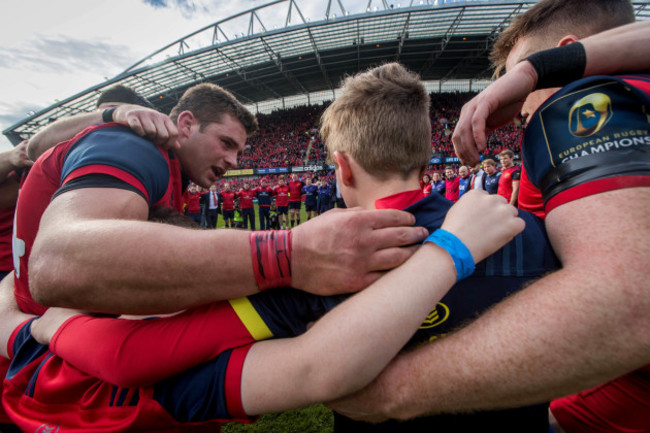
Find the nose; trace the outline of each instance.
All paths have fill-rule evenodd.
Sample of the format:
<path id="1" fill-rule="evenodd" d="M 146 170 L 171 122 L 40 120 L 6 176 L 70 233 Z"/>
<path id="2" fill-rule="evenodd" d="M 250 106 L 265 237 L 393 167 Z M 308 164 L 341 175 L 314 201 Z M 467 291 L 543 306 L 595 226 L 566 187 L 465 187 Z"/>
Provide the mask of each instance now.
<path id="1" fill-rule="evenodd" d="M 237 159 L 238 155 L 237 152 L 228 152 L 227 156 L 225 161 L 228 166 L 228 169 L 237 168 L 238 164 Z"/>

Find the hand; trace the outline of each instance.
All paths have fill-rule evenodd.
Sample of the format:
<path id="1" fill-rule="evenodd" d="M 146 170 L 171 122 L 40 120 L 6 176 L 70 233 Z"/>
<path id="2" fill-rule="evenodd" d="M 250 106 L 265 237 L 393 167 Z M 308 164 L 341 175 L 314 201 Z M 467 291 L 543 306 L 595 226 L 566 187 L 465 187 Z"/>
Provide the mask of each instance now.
<path id="1" fill-rule="evenodd" d="M 526 98 L 535 88 L 537 81 L 537 74 L 530 62 L 525 61 L 518 64 L 463 106 L 452 137 L 455 151 L 462 163 L 473 166 L 480 162 L 480 152 L 485 150 L 487 142 L 487 135 L 495 129 L 504 125 L 514 118 L 520 112 Z"/>
<path id="2" fill-rule="evenodd" d="M 484 191 L 472 190 L 463 195 L 450 209 L 447 214 L 441 228 L 452 233 L 462 241 L 471 252 L 476 264 L 496 251 L 512 239 L 525 228 L 525 223 L 518 215 L 517 209 L 507 203 L 504 197 L 497 195 L 491 195 Z"/>
<path id="3" fill-rule="evenodd" d="M 9 161 L 11 165 L 15 168 L 29 167 L 33 165 L 33 161 L 28 157 L 27 152 L 27 148 L 28 140 L 24 140 L 10 151 Z"/>
<path id="4" fill-rule="evenodd" d="M 35 340 L 44 345 L 48 345 L 54 335 L 65 321 L 74 316 L 79 315 L 84 313 L 80 311 L 65 308 L 51 307 L 41 316 L 32 322 L 31 333 Z"/>
<path id="5" fill-rule="evenodd" d="M 354 208 L 352 209 L 334 209 L 293 229 L 292 280 L 295 287 L 315 294 L 324 295 L 353 292 L 364 288 L 380 277 L 385 271 L 400 265 L 414 253 L 419 243 L 425 239 L 428 234 L 423 227 L 411 227 L 416 219 L 410 214 L 402 211 L 392 210 L 367 211 Z"/>
<path id="6" fill-rule="evenodd" d="M 145 136 L 150 139 L 156 144 L 169 149 L 177 149 L 179 146 L 177 139 L 178 132 L 175 124 L 168 116 L 155 110 L 140 106 L 127 104 L 117 106 L 113 114 L 113 119 L 117 122 L 128 125 L 137 134 L 141 136 Z"/>

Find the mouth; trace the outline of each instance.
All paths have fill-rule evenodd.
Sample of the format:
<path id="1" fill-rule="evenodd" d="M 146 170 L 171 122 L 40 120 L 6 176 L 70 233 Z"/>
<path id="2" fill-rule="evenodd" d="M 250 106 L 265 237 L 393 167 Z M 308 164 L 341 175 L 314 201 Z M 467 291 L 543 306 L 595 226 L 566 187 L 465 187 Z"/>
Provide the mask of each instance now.
<path id="1" fill-rule="evenodd" d="M 212 166 L 211 169 L 212 172 L 215 177 L 218 178 L 222 177 L 225 174 L 226 170 L 216 166 Z"/>

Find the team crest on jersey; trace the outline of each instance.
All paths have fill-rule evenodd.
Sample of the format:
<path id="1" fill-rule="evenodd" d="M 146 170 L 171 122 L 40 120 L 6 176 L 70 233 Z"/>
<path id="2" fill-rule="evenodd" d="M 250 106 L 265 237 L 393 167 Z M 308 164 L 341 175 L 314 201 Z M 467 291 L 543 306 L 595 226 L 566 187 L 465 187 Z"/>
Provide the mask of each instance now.
<path id="1" fill-rule="evenodd" d="M 449 317 L 450 312 L 448 306 L 442 303 L 438 303 L 433 311 L 430 313 L 422 324 L 419 329 L 427 329 L 435 327 L 440 325 L 446 321 Z"/>
<path id="2" fill-rule="evenodd" d="M 596 133 L 602 129 L 613 116 L 612 102 L 608 95 L 601 93 L 592 93 L 578 100 L 571 108 L 569 114 L 569 130 L 572 135 L 579 137 L 587 137 Z"/>
<path id="3" fill-rule="evenodd" d="M 57 425 L 43 424 L 36 429 L 34 433 L 55 433 L 59 431 L 61 426 Z"/>

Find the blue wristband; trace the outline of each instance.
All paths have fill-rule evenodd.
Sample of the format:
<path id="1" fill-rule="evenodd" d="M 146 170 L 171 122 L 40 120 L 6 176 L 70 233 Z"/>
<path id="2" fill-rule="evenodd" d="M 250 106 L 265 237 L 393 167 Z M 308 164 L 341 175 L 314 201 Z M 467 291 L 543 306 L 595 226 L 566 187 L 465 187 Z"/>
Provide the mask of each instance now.
<path id="1" fill-rule="evenodd" d="M 457 282 L 473 274 L 475 267 L 474 260 L 469 250 L 454 234 L 442 229 L 438 229 L 425 239 L 424 243 L 428 242 L 432 242 L 444 249 L 450 254 L 455 266 L 457 274 Z"/>

